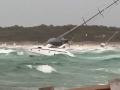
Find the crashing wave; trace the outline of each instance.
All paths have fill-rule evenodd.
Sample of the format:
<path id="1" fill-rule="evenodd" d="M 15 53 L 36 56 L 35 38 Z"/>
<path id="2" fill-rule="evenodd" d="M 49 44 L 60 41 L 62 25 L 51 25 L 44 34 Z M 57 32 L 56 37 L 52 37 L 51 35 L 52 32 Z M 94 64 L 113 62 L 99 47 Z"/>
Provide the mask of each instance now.
<path id="1" fill-rule="evenodd" d="M 35 69 L 44 73 L 48 73 L 57 72 L 52 66 L 48 65 L 40 65 L 36 66 L 30 65 L 26 65 L 27 67 L 31 69 Z"/>
<path id="2" fill-rule="evenodd" d="M 16 50 L 8 49 L 0 49 L 0 53 L 8 54 L 15 51 Z"/>

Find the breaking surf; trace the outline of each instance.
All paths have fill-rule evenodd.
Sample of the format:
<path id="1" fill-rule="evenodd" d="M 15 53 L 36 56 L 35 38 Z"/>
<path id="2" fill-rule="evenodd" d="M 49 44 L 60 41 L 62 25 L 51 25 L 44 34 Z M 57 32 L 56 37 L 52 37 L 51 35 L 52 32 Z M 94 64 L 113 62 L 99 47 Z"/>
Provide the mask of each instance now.
<path id="1" fill-rule="evenodd" d="M 116 46 L 116 47 L 109 48 L 109 46 L 107 49 L 103 48 L 103 50 L 96 48 L 99 46 L 94 46 L 95 48 L 89 46 L 89 48 L 85 49 L 86 45 L 85 47 L 81 48 L 80 47 L 70 51 L 72 53 L 76 56 L 74 57 L 72 57 L 65 54 L 61 54 L 50 56 L 42 55 L 34 55 L 31 57 L 29 52 L 22 48 L 23 49 L 9 48 L 1 48 L 0 59 L 0 85 L 5 85 L 9 87 L 13 86 L 20 87 L 32 87 L 30 86 L 36 87 L 40 87 L 52 85 L 52 86 L 69 88 L 70 87 L 75 87 L 79 86 L 103 83 L 103 85 L 107 81 L 115 77 L 119 77 L 120 52 L 120 48 Z M 3 49 L 3 53 L 2 51 Z"/>

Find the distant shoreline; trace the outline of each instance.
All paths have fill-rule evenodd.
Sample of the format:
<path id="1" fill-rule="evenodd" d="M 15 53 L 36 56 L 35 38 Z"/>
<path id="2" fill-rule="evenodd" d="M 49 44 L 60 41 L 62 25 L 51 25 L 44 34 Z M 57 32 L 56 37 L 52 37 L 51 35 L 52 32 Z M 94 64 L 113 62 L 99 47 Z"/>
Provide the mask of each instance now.
<path id="1" fill-rule="evenodd" d="M 14 41 L 19 43 L 20 42 L 25 42 L 25 44 L 28 40 L 29 41 L 33 43 L 33 42 L 42 43 L 46 42 L 48 39 L 52 38 L 57 37 L 68 31 L 72 28 L 76 26 L 77 25 L 71 25 L 57 26 L 49 25 L 51 26 L 45 25 L 39 25 L 41 26 L 30 27 L 26 27 L 16 26 L 6 27 L 4 28 L 0 27 L 0 42 L 14 42 Z M 74 31 L 63 37 L 66 39 L 71 40 L 69 41 L 80 42 L 84 42 L 88 41 L 97 42 L 103 42 L 108 41 L 115 32 L 120 32 L 120 28 L 112 27 L 101 26 L 97 26 L 93 25 L 95 26 L 82 26 L 77 29 Z M 109 41 L 112 42 L 120 42 L 120 33 L 118 33 Z"/>
<path id="2" fill-rule="evenodd" d="M 85 50 L 100 49 L 109 49 L 120 48 L 120 43 L 118 42 L 112 42 L 108 43 L 105 47 L 101 47 L 101 43 L 99 42 L 92 42 L 88 41 L 86 42 L 75 42 L 67 46 L 68 49 L 71 49 L 77 51 Z M 23 49 L 28 50 L 32 48 L 36 48 L 40 46 L 40 47 L 45 46 L 44 42 L 42 45 L 42 43 L 30 42 L 0 42 L 0 48 L 4 48 L 19 49 Z"/>

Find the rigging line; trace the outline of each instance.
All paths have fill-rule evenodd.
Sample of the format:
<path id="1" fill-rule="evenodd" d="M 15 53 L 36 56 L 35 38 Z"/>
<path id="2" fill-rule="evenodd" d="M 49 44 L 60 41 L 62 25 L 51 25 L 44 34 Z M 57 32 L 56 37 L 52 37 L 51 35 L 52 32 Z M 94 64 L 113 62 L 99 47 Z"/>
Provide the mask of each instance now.
<path id="1" fill-rule="evenodd" d="M 119 33 L 119 31 L 116 31 L 106 42 L 106 44 L 111 40 L 113 39 L 115 35 Z"/>
<path id="2" fill-rule="evenodd" d="M 102 11 L 98 10 L 100 11 L 85 21 L 81 24 L 74 27 L 68 31 L 57 37 L 58 39 L 61 38 L 62 38 L 66 35 L 73 31 L 79 27 L 84 25 L 90 21 L 94 18 L 98 16 L 100 14 L 101 16 L 102 12 L 103 12 L 112 6 L 120 0 L 117 0 L 115 1 L 106 7 L 101 10 Z"/>

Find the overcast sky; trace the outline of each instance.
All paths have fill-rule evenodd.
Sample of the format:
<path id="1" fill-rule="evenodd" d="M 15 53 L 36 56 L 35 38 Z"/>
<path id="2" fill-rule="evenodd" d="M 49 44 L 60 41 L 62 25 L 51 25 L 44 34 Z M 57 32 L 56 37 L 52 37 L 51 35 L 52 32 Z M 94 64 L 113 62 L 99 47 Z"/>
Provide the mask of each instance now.
<path id="1" fill-rule="evenodd" d="M 36 26 L 41 24 L 45 24 L 50 25 L 50 24 L 57 25 L 63 25 L 72 24 L 77 25 L 82 23 L 82 18 L 83 16 L 86 20 L 87 19 L 96 13 L 98 8 L 101 9 L 106 6 L 113 2 L 115 0 L 0 0 L 0 26 L 10 26 L 14 25 L 31 26 Z M 118 5 L 116 5 L 111 8 L 104 13 L 104 18 L 101 16 L 99 16 L 89 23 L 89 24 L 94 25 L 100 25 L 115 26 L 120 27 L 120 2 L 118 2 Z"/>

